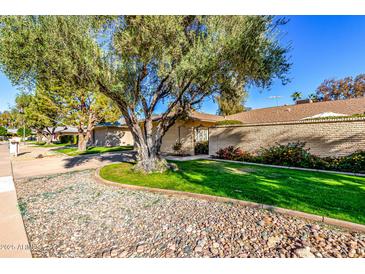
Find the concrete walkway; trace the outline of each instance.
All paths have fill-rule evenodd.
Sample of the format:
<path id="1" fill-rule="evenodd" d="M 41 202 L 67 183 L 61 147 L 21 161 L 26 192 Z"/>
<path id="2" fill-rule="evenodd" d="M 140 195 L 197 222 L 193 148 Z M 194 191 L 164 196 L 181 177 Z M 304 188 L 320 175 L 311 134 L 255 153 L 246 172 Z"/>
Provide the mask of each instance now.
<path id="1" fill-rule="evenodd" d="M 0 146 L 0 257 L 4 258 L 17 257 L 31 257 L 30 248 L 26 234 L 22 218 L 18 206 L 16 193 L 12 173 L 12 169 L 7 144 L 2 143 Z"/>
<path id="2" fill-rule="evenodd" d="M 167 156 L 163 157 L 167 160 L 180 161 L 186 161 L 197 160 L 206 159 L 210 159 L 210 156 L 208 155 L 203 154 L 201 155 L 185 156 Z"/>
<path id="3" fill-rule="evenodd" d="M 13 161 L 13 171 L 15 180 L 22 178 L 40 176 L 49 175 L 68 172 L 72 171 L 90 169 L 95 169 L 106 164 L 117 163 L 124 161 L 134 161 L 135 151 L 124 151 L 122 152 L 118 152 L 98 154 L 94 154 L 78 156 L 47 157 L 39 159 L 35 159 L 20 161 Z"/>

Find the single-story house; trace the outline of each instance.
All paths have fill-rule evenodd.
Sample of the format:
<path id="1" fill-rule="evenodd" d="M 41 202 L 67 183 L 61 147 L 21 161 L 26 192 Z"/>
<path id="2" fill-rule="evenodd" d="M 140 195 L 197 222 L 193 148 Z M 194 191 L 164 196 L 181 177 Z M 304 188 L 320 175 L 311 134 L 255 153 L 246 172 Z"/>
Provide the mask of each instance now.
<path id="1" fill-rule="evenodd" d="M 248 152 L 252 153 L 256 153 L 260 148 L 273 146 L 278 143 L 283 144 L 294 142 L 304 142 L 311 153 L 322 157 L 347 155 L 359 150 L 365 151 L 365 119 L 364 115 L 354 115 L 356 114 L 365 114 L 365 97 L 342 100 L 318 102 L 306 101 L 301 100 L 294 105 L 288 105 L 276 107 L 257 109 L 232 115 L 225 117 L 226 119 L 239 121 L 243 124 L 237 125 L 217 126 L 209 128 L 209 154 L 214 155 L 220 149 L 230 146 L 239 147 Z"/>
<path id="2" fill-rule="evenodd" d="M 53 130 L 53 128 L 50 127 L 46 128 L 43 130 L 45 134 L 49 134 L 53 132 L 52 136 L 51 139 L 53 142 L 58 141 L 60 141 L 60 137 L 63 136 L 76 136 L 78 133 L 78 131 L 76 127 L 68 126 L 58 126 Z M 40 141 L 47 141 L 45 136 L 42 135 L 37 138 Z"/>
<path id="3" fill-rule="evenodd" d="M 360 136 L 365 130 L 362 126 L 365 121 L 351 124 L 338 124 L 328 121 L 329 117 L 345 117 L 365 113 L 365 97 L 352 99 L 332 101 L 316 102 L 309 100 L 300 100 L 294 105 L 288 105 L 251 110 L 227 116 L 221 116 L 193 111 L 184 119 L 178 120 L 166 133 L 162 141 L 161 154 L 175 154 L 174 145 L 178 143 L 182 145 L 180 153 L 194 155 L 196 143 L 209 141 L 209 154 L 214 155 L 218 149 L 229 145 L 239 146 L 251 152 L 261 147 L 272 145 L 277 142 L 284 143 L 295 141 L 301 141 L 308 142 L 318 154 L 329 155 L 335 155 L 354 150 L 358 144 L 356 142 L 364 142 L 357 147 L 365 149 L 365 135 Z M 105 123 L 97 125 L 92 134 L 91 145 L 100 146 L 111 146 L 134 145 L 133 136 L 123 120 L 116 123 Z M 57 130 L 57 136 L 78 133 L 75 128 L 70 127 Z M 216 126 L 217 121 L 236 120 L 242 123 L 241 125 Z M 326 117 L 326 122 L 318 125 L 317 121 Z M 153 120 L 158 120 L 159 116 L 155 116 Z"/>
<path id="4" fill-rule="evenodd" d="M 186 119 L 178 120 L 166 133 L 162 140 L 161 153 L 166 154 L 172 154 L 176 153 L 173 148 L 176 143 L 181 143 L 182 147 L 179 153 L 184 154 L 194 155 L 194 152 L 196 143 L 201 142 L 208 141 L 208 128 L 214 125 L 217 121 L 224 120 L 225 117 L 193 111 Z M 132 145 L 134 144 L 133 137 L 130 131 L 123 121 L 116 123 L 106 123 L 97 125 L 93 132 L 93 145 L 98 146 L 109 146 Z M 160 116 L 156 115 L 152 120 L 158 120 Z"/>
<path id="5" fill-rule="evenodd" d="M 103 123 L 96 125 L 92 133 L 92 138 L 91 143 L 95 146 L 133 146 L 134 142 L 132 134 L 129 129 L 126 125 L 119 122 L 115 123 Z"/>

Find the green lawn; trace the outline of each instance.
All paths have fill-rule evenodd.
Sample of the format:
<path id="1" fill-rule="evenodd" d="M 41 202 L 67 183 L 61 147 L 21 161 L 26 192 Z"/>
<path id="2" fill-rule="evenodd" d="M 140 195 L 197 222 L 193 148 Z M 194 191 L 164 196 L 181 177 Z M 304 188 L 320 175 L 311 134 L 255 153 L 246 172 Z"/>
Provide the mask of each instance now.
<path id="1" fill-rule="evenodd" d="M 70 144 L 66 143 L 52 143 L 48 144 L 44 143 L 40 143 L 33 141 L 28 143 L 32 144 L 36 146 L 43 147 L 63 147 L 70 146 Z"/>
<path id="2" fill-rule="evenodd" d="M 108 165 L 101 169 L 100 174 L 104 179 L 120 183 L 206 194 L 233 198 L 267 204 L 340 219 L 365 224 L 365 178 L 361 177 L 338 174 L 284 169 L 278 168 L 263 167 L 232 163 L 227 163 L 205 160 L 175 162 L 179 168 L 179 172 L 168 171 L 162 174 L 154 174 L 146 175 L 139 173 L 135 173 L 131 170 L 132 164 L 125 163 Z"/>
<path id="3" fill-rule="evenodd" d="M 82 152 L 77 151 L 77 147 L 73 147 L 61 148 L 56 150 L 57 152 L 66 154 L 70 156 L 84 155 L 89 154 L 103 153 L 110 152 L 119 151 L 132 150 L 133 148 L 133 146 L 118 146 L 114 147 L 88 147 L 86 151 Z"/>

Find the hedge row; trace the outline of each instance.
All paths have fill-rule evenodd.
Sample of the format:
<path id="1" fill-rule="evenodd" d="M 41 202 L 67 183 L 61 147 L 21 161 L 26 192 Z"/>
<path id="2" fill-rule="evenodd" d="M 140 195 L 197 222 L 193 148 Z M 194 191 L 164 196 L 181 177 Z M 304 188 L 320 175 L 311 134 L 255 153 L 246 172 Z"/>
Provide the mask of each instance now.
<path id="1" fill-rule="evenodd" d="M 358 151 L 349 155 L 340 157 L 321 157 L 311 154 L 308 149 L 305 148 L 305 142 L 295 142 L 286 144 L 287 145 L 277 144 L 268 148 L 261 148 L 258 152 L 254 154 L 232 146 L 227 147 L 219 150 L 216 157 L 220 159 L 234 160 L 267 164 L 298 167 L 319 169 L 328 170 L 361 173 L 365 173 L 365 151 Z"/>

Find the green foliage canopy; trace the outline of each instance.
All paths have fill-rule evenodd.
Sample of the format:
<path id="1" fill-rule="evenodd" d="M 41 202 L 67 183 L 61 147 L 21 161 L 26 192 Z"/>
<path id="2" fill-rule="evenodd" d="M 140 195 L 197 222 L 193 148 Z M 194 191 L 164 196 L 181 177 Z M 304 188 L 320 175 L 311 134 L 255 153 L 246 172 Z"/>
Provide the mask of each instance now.
<path id="1" fill-rule="evenodd" d="M 5 127 L 1 126 L 0 127 L 0 136 L 6 136 L 7 134 L 7 129 Z"/>
<path id="2" fill-rule="evenodd" d="M 101 16 L 9 16 L 0 18 L 0 58 L 1 68 L 14 83 L 29 86 L 34 85 L 38 82 L 46 82 L 74 93 L 93 92 L 99 91 L 113 100 L 123 115 L 133 135 L 141 161 L 148 159 L 150 165 L 159 153 L 162 138 L 167 130 L 181 117 L 193 108 L 198 108 L 206 97 L 219 95 L 222 90 L 231 91 L 243 83 L 264 87 L 270 86 L 274 78 L 280 78 L 284 83 L 288 80 L 286 75 L 290 67 L 287 58 L 288 49 L 280 44 L 278 38 L 279 26 L 285 24 L 285 20 L 275 18 L 271 16 Z M 152 115 L 158 106 L 163 106 L 163 112 L 152 135 Z M 140 125 L 141 120 L 145 121 Z"/>

